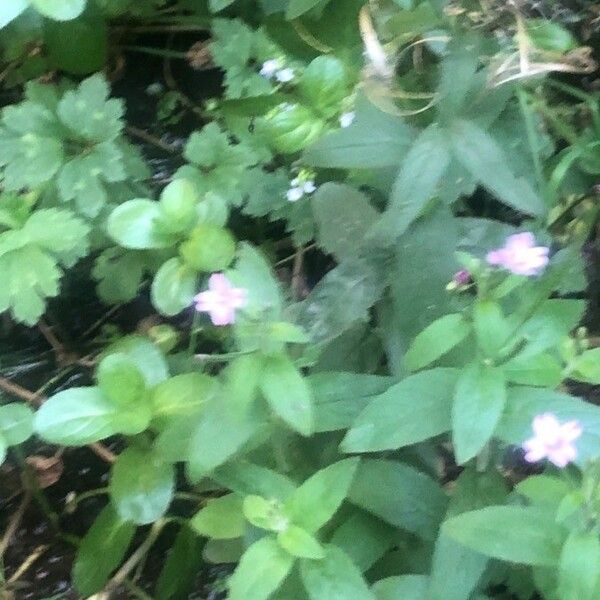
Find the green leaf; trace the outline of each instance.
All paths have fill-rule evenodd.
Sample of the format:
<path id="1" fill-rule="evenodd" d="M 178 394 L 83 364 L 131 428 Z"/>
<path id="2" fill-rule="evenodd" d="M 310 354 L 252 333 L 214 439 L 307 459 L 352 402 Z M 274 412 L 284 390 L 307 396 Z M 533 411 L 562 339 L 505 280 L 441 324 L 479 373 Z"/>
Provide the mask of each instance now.
<path id="1" fill-rule="evenodd" d="M 358 468 L 348 497 L 351 502 L 391 524 L 416 534 L 426 540 L 433 539 L 446 509 L 446 498 L 441 488 L 429 477 L 401 463 L 389 460 L 363 460 Z"/>
<path id="2" fill-rule="evenodd" d="M 86 0 L 30 0 L 31 4 L 42 14 L 47 17 L 56 20 L 63 21 L 73 19 L 80 15 L 83 11 L 86 4 Z"/>
<path id="3" fill-rule="evenodd" d="M 596 531 L 579 532 L 573 531 L 569 535 L 564 543 L 560 557 L 558 580 L 558 594 L 561 600 L 593 600 L 596 596 L 597 587 L 600 575 L 600 541 Z"/>
<path id="4" fill-rule="evenodd" d="M 143 375 L 147 386 L 151 387 L 167 379 L 168 377 L 168 371 L 165 359 L 158 347 L 146 338 L 138 335 L 130 335 L 121 339 L 107 348 L 104 355 L 116 352 L 126 354 L 134 363 Z"/>
<path id="5" fill-rule="evenodd" d="M 189 181 L 185 179 L 175 179 L 168 184 L 162 191 L 160 199 L 161 222 L 165 228 L 174 233 L 184 232 L 190 229 L 198 219 L 197 208 L 200 199 L 197 194 L 194 185 Z"/>
<path id="6" fill-rule="evenodd" d="M 159 203 L 145 199 L 134 199 L 118 206 L 110 215 L 107 222 L 107 230 L 112 239 L 123 247 L 131 249 L 151 249 L 166 248 L 174 245 L 174 239 L 166 234 L 160 226 L 161 213 Z"/>
<path id="7" fill-rule="evenodd" d="M 304 151 L 302 159 L 304 164 L 317 167 L 328 168 L 359 169 L 382 168 L 398 165 L 414 138 L 414 131 L 402 119 L 381 111 L 364 97 L 360 97 L 357 103 L 355 121 L 348 127 L 331 133 L 321 138 Z"/>
<path id="8" fill-rule="evenodd" d="M 338 59 L 332 56 L 320 56 L 311 61 L 300 77 L 297 84 L 298 90 L 307 105 L 328 117 L 333 115 L 339 110 L 339 106 L 348 93 L 348 82 L 343 63 Z"/>
<path id="9" fill-rule="evenodd" d="M 352 458 L 337 462 L 315 473 L 298 488 L 287 504 L 289 514 L 293 522 L 310 532 L 316 532 L 331 519 L 345 498 L 352 483 L 359 462 L 357 458 Z"/>
<path id="10" fill-rule="evenodd" d="M 590 383 L 596 385 L 600 385 L 600 348 L 592 348 L 594 349 L 587 350 L 577 357 L 574 363 L 573 370 L 569 375 L 572 378 Z"/>
<path id="11" fill-rule="evenodd" d="M 121 563 L 136 531 L 136 526 L 132 523 L 122 520 L 109 503 L 100 513 L 82 540 L 78 549 L 73 569 L 73 582 L 79 593 L 84 597 L 88 597 L 101 591 L 111 574 Z"/>
<path id="12" fill-rule="evenodd" d="M 144 378 L 131 359 L 124 354 L 117 353 L 109 355 L 102 359 L 98 367 L 96 378 L 99 386 L 103 393 L 116 405 L 126 405 L 134 402 L 140 400 L 146 389 Z"/>
<path id="13" fill-rule="evenodd" d="M 542 507 L 548 507 L 551 511 L 556 511 L 566 496 L 570 495 L 571 489 L 570 485 L 564 480 L 548 475 L 534 475 L 526 478 L 515 486 L 515 490 L 520 494 L 527 498 L 530 503 Z"/>
<path id="14" fill-rule="evenodd" d="M 523 356 L 517 355 L 502 366 L 507 381 L 517 384 L 552 388 L 556 388 L 563 379 L 563 371 L 559 362 L 550 353 L 544 353 L 531 356 Z"/>
<path id="15" fill-rule="evenodd" d="M 187 266 L 198 271 L 211 272 L 224 270 L 230 265 L 235 255 L 236 243 L 231 233 L 225 228 L 209 223 L 203 223 L 194 228 L 186 241 L 182 243 L 179 249 L 180 255 Z"/>
<path id="16" fill-rule="evenodd" d="M 229 407 L 220 396 L 208 402 L 188 442 L 188 476 L 195 481 L 206 475 L 227 461 L 240 450 L 259 429 L 264 421 L 264 417 L 258 409 L 248 412 L 242 412 L 233 407 Z"/>
<path id="17" fill-rule="evenodd" d="M 280 585 L 290 571 L 294 562 L 294 558 L 280 547 L 273 537 L 267 536 L 252 544 L 245 552 L 229 581 L 229 600 L 266 600 Z"/>
<path id="18" fill-rule="evenodd" d="M 161 314 L 169 316 L 177 315 L 192 304 L 194 296 L 197 290 L 197 273 L 184 263 L 177 256 L 166 261 L 157 272 L 151 286 L 151 296 L 153 304 Z"/>
<path id="19" fill-rule="evenodd" d="M 122 117 L 124 112 L 124 106 L 122 100 L 108 99 L 109 89 L 107 82 L 102 75 L 96 74 L 83 81 L 76 90 L 66 92 L 58 105 L 57 113 L 62 123 L 70 129 L 76 139 L 82 138 L 94 142 L 112 141 L 118 137 L 123 127 Z M 61 2 L 68 1 L 83 3 L 85 0 L 57 0 Z M 51 3 L 54 0 L 43 0 Z"/>
<path id="20" fill-rule="evenodd" d="M 222 10 L 233 3 L 236 0 L 209 0 L 209 4 L 211 12 L 218 12 Z"/>
<path id="21" fill-rule="evenodd" d="M 33 434 L 33 423 L 34 415 L 31 409 L 27 405 L 19 403 L 11 403 L 0 406 L 0 435 L 3 443 L 7 446 L 11 446 L 19 444 L 27 440 Z"/>
<path id="22" fill-rule="evenodd" d="M 97 258 L 92 273 L 93 277 L 98 281 L 97 292 L 102 301 L 109 304 L 117 304 L 121 302 L 128 302 L 136 297 L 141 284 L 146 264 L 145 255 L 141 252 L 137 252 L 116 247 L 105 249 Z"/>
<path id="23" fill-rule="evenodd" d="M 112 467 L 109 488 L 109 494 L 119 516 L 124 519 L 140 525 L 151 523 L 155 521 L 165 513 L 171 501 L 175 487 L 175 472 L 173 466 L 158 460 L 153 454 L 133 447 L 122 452 Z"/>
<path id="24" fill-rule="evenodd" d="M 277 534 L 277 541 L 281 547 L 293 556 L 300 558 L 306 558 L 316 560 L 321 559 L 325 557 L 325 551 L 319 542 L 309 533 L 305 530 L 295 525 L 291 525 Z"/>
<path id="25" fill-rule="evenodd" d="M 300 569 L 302 580 L 311 600 L 369 600 L 374 600 L 374 596 L 370 591 L 366 582 L 363 578 L 361 573 L 348 556 L 340 549 L 331 545 L 326 548 L 325 558 L 321 560 L 301 560 Z"/>
<path id="26" fill-rule="evenodd" d="M 423 441 L 449 431 L 452 427 L 451 420 L 452 394 L 457 378 L 456 369 L 439 368 L 418 373 L 408 377 L 372 400 L 356 419 L 342 442 L 341 447 L 345 452 L 371 452 L 396 449 Z M 417 403 L 414 398 L 420 398 Z"/>
<path id="27" fill-rule="evenodd" d="M 492 506 L 453 517 L 443 524 L 442 531 L 460 543 L 472 549 L 497 559 L 530 565 L 555 567 L 558 563 L 562 545 L 566 532 L 560 525 L 556 524 L 550 514 L 531 507 L 505 506 Z"/>
<path id="28" fill-rule="evenodd" d="M 0 165 L 4 167 L 3 178 L 3 189 L 16 191 L 24 188 L 33 188 L 48 181 L 57 173 L 64 161 L 63 145 L 55 132 L 56 124 L 53 114 L 43 106 L 26 101 L 20 104 L 6 107 L 2 113 L 2 126 L 0 130 Z"/>
<path id="29" fill-rule="evenodd" d="M 478 344 L 484 355 L 494 359 L 505 344 L 510 333 L 510 328 L 509 324 L 502 313 L 500 306 L 495 302 L 487 300 L 483 300 L 475 303 L 473 315 L 473 324 Z"/>
<path id="30" fill-rule="evenodd" d="M 472 121 L 464 120 L 455 120 L 450 131 L 450 136 L 454 157 L 485 187 L 502 201 L 523 213 L 538 216 L 544 214 L 545 210 L 544 202 L 524 180 L 515 178 L 507 166 L 507 161 L 501 149 L 491 136 Z"/>
<path id="31" fill-rule="evenodd" d="M 327 183 L 318 188 L 311 201 L 314 215 L 317 224 L 319 244 L 328 252 L 334 254 L 338 260 L 357 255 L 360 251 L 365 235 L 377 218 L 378 213 L 371 205 L 364 194 L 347 185 L 334 183 Z"/>
<path id="32" fill-rule="evenodd" d="M 395 529 L 373 516 L 357 509 L 353 515 L 336 529 L 331 537 L 331 543 L 343 550 L 362 571 L 366 571 L 385 555 L 390 548 L 395 545 Z"/>
<path id="33" fill-rule="evenodd" d="M 506 383 L 502 370 L 495 367 L 477 364 L 473 364 L 466 367 L 460 375 L 456 386 L 452 408 L 452 436 L 457 463 L 463 464 L 478 454 L 493 435 L 500 420 L 506 404 Z"/>
<path id="34" fill-rule="evenodd" d="M 377 600 L 421 600 L 427 597 L 428 579 L 427 575 L 404 575 L 400 576 L 389 577 L 376 582 L 372 589 Z"/>
<path id="35" fill-rule="evenodd" d="M 20 15 L 28 6 L 27 0 L 5 0 L 0 7 L 0 28 L 6 27 L 5 26 Z"/>
<path id="36" fill-rule="evenodd" d="M 150 398 L 154 417 L 195 416 L 204 405 L 218 393 L 219 389 L 218 381 L 214 378 L 201 373 L 191 372 L 175 376 L 157 385 L 151 392 Z"/>
<path id="37" fill-rule="evenodd" d="M 180 530 L 168 554 L 158 580 L 155 595 L 156 600 L 176 600 L 187 597 L 191 592 L 197 575 L 203 564 L 202 548 L 203 542 L 187 525 L 183 525 Z"/>
<path id="38" fill-rule="evenodd" d="M 527 36 L 534 46 L 550 52 L 565 53 L 576 48 L 578 45 L 577 41 L 571 33 L 564 27 L 560 24 L 546 19 L 539 18 L 537 19 L 525 19 L 525 27 Z"/>
<path id="39" fill-rule="evenodd" d="M 436 193 L 437 186 L 447 170 L 451 158 L 446 133 L 435 123 L 424 130 L 414 142 L 407 153 L 393 187 L 388 208 L 383 214 L 378 222 L 372 229 L 370 236 L 381 245 L 386 245 L 394 241 L 404 233 L 412 222 L 421 214 L 427 204 Z"/>
<path id="40" fill-rule="evenodd" d="M 282 354 L 266 358 L 260 380 L 260 387 L 272 410 L 287 424 L 299 433 L 305 436 L 311 435 L 314 429 L 314 421 L 311 391 L 306 381 L 298 370 L 286 355 Z"/>
<path id="41" fill-rule="evenodd" d="M 99 441 L 117 433 L 138 434 L 148 426 L 150 419 L 150 411 L 142 407 L 133 411 L 125 411 L 114 404 L 96 387 L 75 387 L 55 394 L 44 403 L 36 413 L 34 423 L 35 431 L 45 440 L 53 443 L 70 446 L 78 446 Z"/>
<path id="42" fill-rule="evenodd" d="M 324 122 L 309 109 L 299 104 L 284 103 L 269 113 L 257 123 L 257 131 L 264 135 L 271 148 L 280 154 L 291 154 L 302 151 L 317 139 L 323 130 Z"/>
<path id="43" fill-rule="evenodd" d="M 417 335 L 405 355 L 404 362 L 407 369 L 413 371 L 423 368 L 438 359 L 466 338 L 471 329 L 468 323 L 461 314 L 448 314 L 436 320 Z"/>
<path id="44" fill-rule="evenodd" d="M 241 496 L 234 494 L 228 494 L 215 499 L 209 499 L 206 504 L 191 520 L 191 526 L 198 534 L 215 539 L 232 539 L 244 536 L 245 526 L 244 515 L 242 509 L 243 502 Z"/>
<path id="45" fill-rule="evenodd" d="M 355 419 L 372 398 L 388 389 L 393 380 L 389 377 L 347 372 L 319 372 L 309 376 L 308 381 L 313 395 L 315 414 L 315 432 L 332 431 L 349 428 Z"/>
<path id="46" fill-rule="evenodd" d="M 295 19 L 307 12 L 322 2 L 322 0 L 290 0 L 286 12 L 286 19 L 290 20 Z"/>

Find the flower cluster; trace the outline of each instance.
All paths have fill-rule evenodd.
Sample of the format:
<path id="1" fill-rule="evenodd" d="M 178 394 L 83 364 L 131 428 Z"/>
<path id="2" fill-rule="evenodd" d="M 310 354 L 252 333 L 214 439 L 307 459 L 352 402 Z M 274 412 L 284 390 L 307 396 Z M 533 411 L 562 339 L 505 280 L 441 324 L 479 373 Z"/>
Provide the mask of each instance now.
<path id="1" fill-rule="evenodd" d="M 293 80 L 295 76 L 295 73 L 293 69 L 289 67 L 285 67 L 283 61 L 280 59 L 271 59 L 264 62 L 260 70 L 260 75 L 269 79 L 274 79 L 280 83 L 287 83 Z"/>

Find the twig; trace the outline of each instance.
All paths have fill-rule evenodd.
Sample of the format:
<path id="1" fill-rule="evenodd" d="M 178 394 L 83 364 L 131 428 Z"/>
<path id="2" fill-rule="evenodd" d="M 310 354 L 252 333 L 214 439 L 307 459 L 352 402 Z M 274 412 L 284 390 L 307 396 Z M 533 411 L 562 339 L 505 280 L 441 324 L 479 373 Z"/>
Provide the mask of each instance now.
<path id="1" fill-rule="evenodd" d="M 37 559 L 49 549 L 50 545 L 41 545 L 36 547 L 33 551 L 25 560 L 7 581 L 7 585 L 11 585 L 15 583 L 19 578 L 23 576 L 28 569 L 34 564 Z"/>
<path id="2" fill-rule="evenodd" d="M 143 130 L 131 125 L 127 125 L 126 128 L 127 133 L 155 146 L 170 154 L 174 154 L 178 152 L 177 148 L 166 143 L 161 140 L 157 137 Z"/>
<path id="3" fill-rule="evenodd" d="M 291 292 L 293 300 L 300 300 L 300 289 L 302 282 L 302 274 L 304 254 L 305 250 L 304 247 L 299 247 L 295 255 L 292 274 L 291 287 Z"/>
<path id="4" fill-rule="evenodd" d="M 3 556 L 11 541 L 31 500 L 31 495 L 29 491 L 26 491 L 18 508 L 11 518 L 4 535 L 0 543 L 0 558 Z"/>
<path id="5" fill-rule="evenodd" d="M 276 262 L 274 266 L 277 267 L 282 266 L 282 265 L 295 259 L 296 257 L 296 253 L 294 253 Z M 304 247 L 304 252 L 314 249 L 317 245 L 316 243 L 312 243 Z"/>
<path id="6" fill-rule="evenodd" d="M 147 537 L 144 541 L 129 558 L 105 586 L 104 591 L 109 594 L 113 593 L 118 587 L 124 583 L 129 574 L 139 562 L 143 560 L 146 555 L 160 534 L 165 524 L 165 520 L 161 519 L 154 523 Z"/>

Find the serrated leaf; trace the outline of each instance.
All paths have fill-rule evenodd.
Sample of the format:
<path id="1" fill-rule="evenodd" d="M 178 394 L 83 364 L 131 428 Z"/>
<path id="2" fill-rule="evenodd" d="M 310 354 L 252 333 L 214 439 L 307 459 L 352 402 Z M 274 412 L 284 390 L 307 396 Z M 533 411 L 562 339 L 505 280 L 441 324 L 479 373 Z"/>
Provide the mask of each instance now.
<path id="1" fill-rule="evenodd" d="M 157 459 L 153 454 L 133 447 L 122 452 L 112 467 L 109 488 L 111 500 L 117 512 L 121 518 L 141 525 L 154 522 L 165 513 L 171 501 L 175 487 L 175 474 L 174 467 Z"/>
<path id="2" fill-rule="evenodd" d="M 102 142 L 114 140 L 121 133 L 123 126 L 122 118 L 124 110 L 123 101 L 115 99 L 108 99 L 109 89 L 107 82 L 102 75 L 97 74 L 90 77 L 82 82 L 76 90 L 66 92 L 58 105 L 57 113 L 61 120 L 72 132 L 77 137 L 94 142 Z"/>
<path id="3" fill-rule="evenodd" d="M 272 537 L 267 536 L 254 543 L 246 550 L 229 581 L 229 600 L 266 600 L 279 586 L 290 571 L 294 562 L 294 558 L 282 549 Z"/>
<path id="4" fill-rule="evenodd" d="M 303 163 L 317 167 L 358 169 L 381 168 L 398 165 L 414 138 L 414 131 L 401 119 L 381 111 L 362 96 L 357 103 L 355 120 L 349 127 L 326 135 L 303 152 Z"/>
<path id="5" fill-rule="evenodd" d="M 395 241 L 421 213 L 435 194 L 438 185 L 450 164 L 451 156 L 446 132 L 434 123 L 422 132 L 409 149 L 403 161 L 398 175 L 394 183 L 388 207 L 379 220 L 372 229 L 370 236 L 380 244 L 386 245 Z"/>
<path id="6" fill-rule="evenodd" d="M 378 213 L 372 206 L 365 195 L 350 186 L 336 183 L 328 183 L 319 187 L 311 201 L 313 210 L 317 224 L 319 244 L 327 251 L 335 255 L 338 260 L 357 255 L 360 251 L 363 239 L 371 226 L 377 219 Z"/>
<path id="7" fill-rule="evenodd" d="M 466 338 L 471 330 L 470 325 L 461 314 L 449 314 L 438 319 L 425 328 L 413 341 L 406 353 L 404 359 L 404 364 L 408 370 L 413 371 L 423 368 L 442 356 Z"/>
<path id="8" fill-rule="evenodd" d="M 457 382 L 452 407 L 452 418 L 453 440 L 457 463 L 462 464 L 474 457 L 492 437 L 501 418 L 506 404 L 506 384 L 503 372 L 500 368 L 477 364 L 473 364 L 466 367 L 461 374 Z"/>
<path id="9" fill-rule="evenodd" d="M 545 212 L 544 202 L 529 185 L 525 180 L 516 178 L 509 169 L 503 152 L 499 146 L 489 134 L 472 121 L 464 120 L 455 120 L 450 130 L 450 138 L 455 158 L 487 189 L 508 205 L 526 214 L 539 216 Z"/>
<path id="10" fill-rule="evenodd" d="M 78 592 L 86 597 L 101 591 L 110 575 L 121 563 L 136 531 L 136 526 L 132 523 L 122 520 L 109 503 L 100 513 L 83 538 L 77 552 L 73 569 L 73 582 Z"/>

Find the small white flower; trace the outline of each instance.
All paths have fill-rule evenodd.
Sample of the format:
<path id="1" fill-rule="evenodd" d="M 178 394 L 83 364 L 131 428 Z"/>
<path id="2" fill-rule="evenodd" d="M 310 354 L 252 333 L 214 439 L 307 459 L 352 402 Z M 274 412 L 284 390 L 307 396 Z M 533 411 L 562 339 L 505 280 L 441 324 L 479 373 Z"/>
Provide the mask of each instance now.
<path id="1" fill-rule="evenodd" d="M 280 83 L 285 83 L 289 82 L 294 79 L 295 74 L 293 68 L 285 68 L 276 72 L 275 77 Z"/>
<path id="2" fill-rule="evenodd" d="M 309 194 L 313 193 L 316 189 L 316 185 L 315 185 L 314 181 L 306 181 L 303 185 L 303 191 L 305 194 Z"/>
<path id="3" fill-rule="evenodd" d="M 273 77 L 281 65 L 279 59 L 271 59 L 264 62 L 260 71 L 260 75 L 269 78 Z"/>
<path id="4" fill-rule="evenodd" d="M 295 187 L 299 187 L 301 185 L 299 177 L 297 177 L 290 181 L 291 186 Z"/>
<path id="5" fill-rule="evenodd" d="M 339 119 L 339 122 L 342 128 L 344 128 L 348 127 L 354 122 L 355 118 L 355 114 L 352 110 L 352 112 L 347 112 L 342 114 Z"/>
<path id="6" fill-rule="evenodd" d="M 295 202 L 299 200 L 304 194 L 304 190 L 300 187 L 291 187 L 287 192 L 286 196 L 288 201 L 291 202 Z"/>

